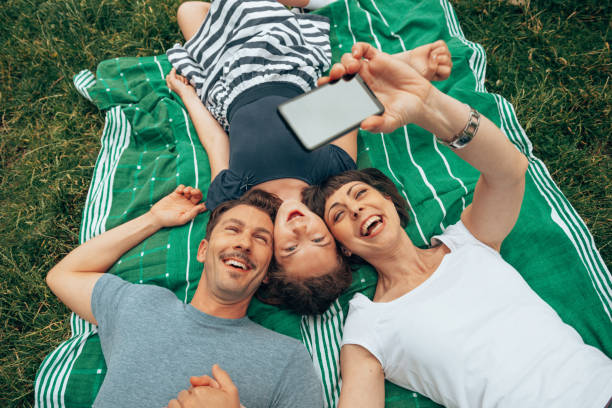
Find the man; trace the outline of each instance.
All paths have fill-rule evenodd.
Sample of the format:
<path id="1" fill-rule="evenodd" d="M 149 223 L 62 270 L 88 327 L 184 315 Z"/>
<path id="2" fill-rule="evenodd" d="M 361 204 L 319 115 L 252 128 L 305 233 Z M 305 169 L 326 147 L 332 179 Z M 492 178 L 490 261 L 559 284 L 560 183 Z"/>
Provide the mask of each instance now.
<path id="1" fill-rule="evenodd" d="M 169 290 L 151 285 L 134 285 L 105 272 L 128 250 L 160 229 L 184 224 L 205 210 L 200 190 L 179 186 L 176 190 L 158 202 L 145 214 L 98 236 L 72 251 L 47 274 L 47 282 L 52 291 L 72 310 L 85 319 L 97 325 L 101 344 L 108 370 L 94 405 L 98 407 L 162 407 L 189 385 L 188 377 L 201 374 L 218 362 L 227 372 L 215 366 L 212 374 L 219 379 L 221 371 L 224 376 L 211 399 L 217 406 L 238 407 L 241 401 L 246 407 L 322 407 L 321 387 L 305 348 L 297 341 L 270 331 L 250 321 L 245 314 L 252 296 L 266 276 L 272 253 L 273 222 L 279 199 L 265 192 L 254 191 L 235 201 L 224 203 L 211 214 L 207 229 L 198 251 L 198 260 L 206 265 L 191 303 L 184 304 Z"/>

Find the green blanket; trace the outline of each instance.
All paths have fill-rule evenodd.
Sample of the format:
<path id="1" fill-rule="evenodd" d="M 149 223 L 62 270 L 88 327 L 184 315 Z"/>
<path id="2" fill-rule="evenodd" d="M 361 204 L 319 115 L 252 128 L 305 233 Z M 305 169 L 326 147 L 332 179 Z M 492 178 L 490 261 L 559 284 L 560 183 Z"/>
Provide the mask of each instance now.
<path id="1" fill-rule="evenodd" d="M 331 18 L 331 42 L 334 62 L 357 41 L 366 41 L 387 52 L 394 53 L 439 39 L 447 41 L 453 57 L 453 72 L 450 79 L 437 85 L 445 92 L 473 106 L 499 125 L 515 146 L 528 156 L 530 162 L 524 203 L 517 225 L 502 247 L 502 256 L 518 269 L 530 286 L 557 311 L 564 321 L 576 328 L 586 342 L 612 356 L 612 301 L 611 278 L 583 222 L 553 182 L 543 163 L 533 156 L 530 142 L 517 120 L 511 105 L 500 96 L 486 93 L 484 86 L 485 56 L 482 47 L 465 39 L 448 0 L 340 0 L 317 12 Z M 95 77 L 87 70 L 74 77 L 80 93 L 106 112 L 106 122 L 101 141 L 102 146 L 94 171 L 81 226 L 81 242 L 139 215 L 178 184 L 197 186 L 205 192 L 210 182 L 208 161 L 184 108 L 168 91 L 163 78 L 171 68 L 165 56 L 139 58 L 117 58 L 100 63 Z M 436 143 L 432 135 L 414 126 L 408 126 L 388 135 L 359 133 L 359 167 L 376 166 L 394 180 L 411 205 L 412 219 L 407 231 L 416 245 L 426 245 L 431 237 L 457 221 L 461 212 L 471 200 L 478 172 L 457 157 L 447 148 Z M 41 365 L 35 381 L 36 405 L 42 407 L 90 407 L 104 378 L 105 365 L 95 327 L 73 314 L 71 318 L 72 337 L 47 356 Z M 202 268 L 195 256 L 209 215 L 204 214 L 183 227 L 162 230 L 123 256 L 110 271 L 131 282 L 155 284 L 170 288 L 182 301 L 189 301 L 195 290 Z M 373 294 L 376 277 L 371 268 L 363 267 L 354 273 L 353 286 L 322 316 L 302 317 L 253 301 L 248 313 L 252 319 L 270 328 L 302 340 L 310 352 L 324 384 L 326 406 L 335 406 L 339 392 L 339 343 L 349 300 L 356 291 Z M 437 405 L 418 394 L 387 384 L 386 399 L 388 407 L 428 407 Z"/>

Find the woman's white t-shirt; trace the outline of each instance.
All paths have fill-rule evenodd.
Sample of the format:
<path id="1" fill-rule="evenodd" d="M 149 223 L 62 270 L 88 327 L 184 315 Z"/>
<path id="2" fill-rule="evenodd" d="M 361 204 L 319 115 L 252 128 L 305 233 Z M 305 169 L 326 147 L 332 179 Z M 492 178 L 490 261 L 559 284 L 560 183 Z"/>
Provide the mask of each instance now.
<path id="1" fill-rule="evenodd" d="M 575 329 L 563 323 L 557 313 L 532 290 L 515 269 L 503 260 L 499 253 L 478 241 L 460 221 L 435 238 L 451 249 L 431 277 L 415 289 L 390 302 L 376 304 L 358 292 L 351 301 L 342 344 L 357 344 L 371 352 L 381 362 L 386 379 L 398 385 L 420 393 L 447 407 L 566 407 L 570 408 L 583 407 L 603 408 L 612 395 L 612 361 L 599 350 L 585 344 Z"/>

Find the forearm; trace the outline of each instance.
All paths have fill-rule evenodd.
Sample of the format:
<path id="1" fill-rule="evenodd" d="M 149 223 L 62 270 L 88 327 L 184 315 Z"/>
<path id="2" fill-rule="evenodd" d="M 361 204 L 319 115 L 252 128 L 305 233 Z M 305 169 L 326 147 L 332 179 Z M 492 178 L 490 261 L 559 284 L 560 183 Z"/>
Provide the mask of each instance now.
<path id="1" fill-rule="evenodd" d="M 187 109 L 199 139 L 207 153 L 211 169 L 211 180 L 215 178 L 218 173 L 224 169 L 228 168 L 230 150 L 228 135 L 210 113 L 199 98 L 195 92 L 188 92 L 180 96 Z"/>
<path id="2" fill-rule="evenodd" d="M 117 260 L 126 252 L 156 232 L 161 228 L 150 212 L 148 212 L 136 218 L 101 234 L 89 240 L 73 250 L 52 269 L 49 274 L 56 270 L 67 270 L 77 272 L 94 272 L 103 273 L 110 269 Z"/>
<path id="3" fill-rule="evenodd" d="M 513 184 L 524 179 L 524 175 L 527 164 L 527 158 L 516 149 L 498 127 L 482 114 L 481 116 L 480 125 L 473 140 L 462 149 L 456 149 L 455 153 L 480 171 L 488 184 L 499 185 Z M 461 102 L 433 88 L 425 104 L 423 114 L 417 124 L 435 134 L 440 140 L 449 141 L 464 129 L 468 120 L 469 107 Z"/>
<path id="4" fill-rule="evenodd" d="M 304 8 L 305 7 L 309 4 L 309 0 L 278 0 L 278 2 L 287 6 Z"/>
<path id="5" fill-rule="evenodd" d="M 497 126 L 481 114 L 480 124 L 473 139 L 463 148 L 455 149 L 455 153 L 480 171 L 481 175 L 476 185 L 471 205 L 466 208 L 461 217 L 464 224 L 477 239 L 499 251 L 503 241 L 512 229 L 518 218 L 525 190 L 525 175 L 528 165 L 526 157 L 518 151 Z M 469 115 L 469 107 L 435 89 L 426 104 L 425 113 L 422 118 L 423 122 L 422 126 L 433 132 L 440 139 L 450 141 L 465 128 Z"/>
<path id="6" fill-rule="evenodd" d="M 47 274 L 46 281 L 53 293 L 68 307 L 80 316 L 93 324 L 97 324 L 91 308 L 91 298 L 96 281 L 127 251 L 160 229 L 159 225 L 149 211 L 141 216 L 106 232 L 84 243 L 72 251 Z"/>

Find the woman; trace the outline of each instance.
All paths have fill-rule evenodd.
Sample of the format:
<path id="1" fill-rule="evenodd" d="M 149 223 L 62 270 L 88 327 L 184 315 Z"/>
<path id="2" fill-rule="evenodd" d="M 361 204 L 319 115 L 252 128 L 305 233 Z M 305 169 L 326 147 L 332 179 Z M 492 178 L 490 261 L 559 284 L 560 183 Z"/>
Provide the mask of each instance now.
<path id="1" fill-rule="evenodd" d="M 562 322 L 557 313 L 533 292 L 515 269 L 500 258 L 499 247 L 516 222 L 522 202 L 527 161 L 494 124 L 474 110 L 437 90 L 424 78 L 396 57 L 381 53 L 366 44 L 356 44 L 351 55 L 343 56 L 343 64 L 332 69 L 332 77 L 358 71 L 385 105 L 386 117 L 372 117 L 361 123 L 364 128 L 389 131 L 408 123 L 416 123 L 456 149 L 457 154 L 481 172 L 471 204 L 464 211 L 459 222 L 432 239 L 432 246 L 424 250 L 416 247 L 403 229 L 407 220 L 407 205 L 390 180 L 377 170 L 352 171 L 332 177 L 321 186 L 307 191 L 308 202 L 323 218 L 342 247 L 373 265 L 379 275 L 373 302 L 359 293 L 353 298 L 345 325 L 340 357 L 343 380 L 339 407 L 384 407 L 384 379 L 418 392 L 447 407 L 604 407 L 612 394 L 612 362 L 600 351 L 584 344 L 576 331 Z"/>
<path id="2" fill-rule="evenodd" d="M 183 46 L 177 45 L 168 51 L 168 58 L 180 75 L 173 70 L 167 77 L 168 87 L 181 96 L 210 160 L 212 182 L 208 191 L 206 206 L 211 210 L 223 201 L 234 199 L 254 187 L 276 194 L 283 200 L 275 225 L 275 249 L 277 288 L 298 284 L 307 295 L 323 287 L 334 288 L 312 302 L 295 301 L 290 297 L 283 297 L 287 290 L 279 289 L 273 293 L 301 313 L 322 313 L 351 280 L 350 270 L 323 221 L 300 202 L 302 190 L 340 172 L 355 168 L 356 150 L 356 130 L 312 152 L 303 149 L 275 111 L 278 104 L 313 88 L 319 75 L 330 66 L 331 51 L 328 38 L 329 24 L 324 17 L 305 14 L 296 15 L 276 1 L 244 0 L 226 0 L 211 3 L 187 2 L 179 8 L 178 23 L 187 41 Z M 431 78 L 445 79 L 450 71 L 450 55 L 443 41 L 416 48 L 402 57 Z"/>

